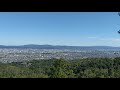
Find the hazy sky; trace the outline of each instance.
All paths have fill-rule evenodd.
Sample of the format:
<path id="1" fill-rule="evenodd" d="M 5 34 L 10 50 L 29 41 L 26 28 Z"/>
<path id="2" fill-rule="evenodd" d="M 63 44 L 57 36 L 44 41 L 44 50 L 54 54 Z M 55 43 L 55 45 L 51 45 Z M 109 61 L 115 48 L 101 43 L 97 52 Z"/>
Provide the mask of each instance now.
<path id="1" fill-rule="evenodd" d="M 15 45 L 34 44 L 44 44 L 61 45 L 65 45 L 84 46 L 102 45 L 111 46 L 120 46 L 120 36 L 117 32 L 120 28 L 120 18 L 117 14 L 117 12 L 0 12 L 0 45 Z"/>

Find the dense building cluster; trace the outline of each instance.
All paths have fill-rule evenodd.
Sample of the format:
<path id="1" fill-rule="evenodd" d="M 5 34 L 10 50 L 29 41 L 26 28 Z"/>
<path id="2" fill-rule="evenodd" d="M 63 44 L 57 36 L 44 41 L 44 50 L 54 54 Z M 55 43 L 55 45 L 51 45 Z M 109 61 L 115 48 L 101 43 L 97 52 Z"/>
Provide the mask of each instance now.
<path id="1" fill-rule="evenodd" d="M 91 50 L 85 49 L 29 49 L 31 48 L 27 49 L 23 48 L 24 49 L 20 48 L 0 48 L 0 61 L 3 62 L 18 62 L 25 61 L 36 60 L 47 59 L 58 58 L 56 59 L 62 58 L 70 60 L 76 59 L 81 58 L 79 59 L 88 58 L 111 58 L 120 57 L 120 51 L 118 50 L 119 51 L 115 50 L 109 50 L 99 49 L 101 50 L 97 49 L 99 50 L 95 49 L 97 50 L 92 49 L 94 50 L 90 49 Z"/>

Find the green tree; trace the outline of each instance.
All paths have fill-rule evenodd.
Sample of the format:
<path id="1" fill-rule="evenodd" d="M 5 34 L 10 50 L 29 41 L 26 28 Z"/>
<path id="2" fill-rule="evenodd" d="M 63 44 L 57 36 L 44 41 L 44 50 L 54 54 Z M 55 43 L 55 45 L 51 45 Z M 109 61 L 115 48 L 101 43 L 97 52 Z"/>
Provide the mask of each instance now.
<path id="1" fill-rule="evenodd" d="M 69 62 L 63 59 L 59 59 L 59 60 L 54 61 L 53 67 L 51 67 L 50 71 L 51 69 L 50 76 L 52 78 L 70 78 L 74 77 L 73 69 L 72 71 L 69 67 L 70 66 Z"/>

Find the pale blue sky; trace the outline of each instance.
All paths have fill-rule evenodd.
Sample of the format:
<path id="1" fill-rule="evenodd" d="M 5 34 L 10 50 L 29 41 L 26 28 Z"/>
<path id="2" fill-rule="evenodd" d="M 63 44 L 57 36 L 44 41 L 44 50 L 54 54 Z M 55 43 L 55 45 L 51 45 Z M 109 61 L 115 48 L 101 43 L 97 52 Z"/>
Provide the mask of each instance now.
<path id="1" fill-rule="evenodd" d="M 120 18 L 117 14 L 117 12 L 0 12 L 0 45 L 15 45 L 34 44 L 44 44 L 59 45 L 63 45 L 86 46 L 91 46 L 95 45 L 99 46 L 102 45 L 109 46 L 120 46 L 120 36 L 117 32 L 120 28 Z"/>

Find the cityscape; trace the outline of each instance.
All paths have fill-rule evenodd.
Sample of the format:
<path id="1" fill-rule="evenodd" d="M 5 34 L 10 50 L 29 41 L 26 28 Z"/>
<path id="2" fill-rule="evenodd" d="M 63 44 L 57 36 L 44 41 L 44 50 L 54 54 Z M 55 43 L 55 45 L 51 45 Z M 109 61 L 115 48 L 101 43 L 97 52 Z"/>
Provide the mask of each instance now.
<path id="1" fill-rule="evenodd" d="M 68 60 L 82 59 L 87 58 L 111 58 L 120 57 L 120 48 L 118 47 L 105 47 L 103 46 L 99 47 L 101 46 L 95 47 L 96 46 L 90 47 L 74 47 L 74 45 L 71 49 L 70 47 L 68 48 L 63 46 L 59 46 L 59 48 L 55 46 L 54 46 L 50 48 L 50 46 L 49 46 L 46 48 L 42 48 L 36 47 L 38 48 L 31 48 L 35 46 L 23 48 L 18 46 L 18 48 L 15 48 L 14 45 L 11 49 L 10 47 L 8 48 L 3 47 L 5 48 L 0 48 L 0 62 L 6 63 L 17 62 L 27 61 L 36 60 L 43 60 L 54 59 L 52 58 L 58 59 L 62 58 Z"/>
<path id="2" fill-rule="evenodd" d="M 0 12 L 0 78 L 120 78 L 120 12 L 116 13 L 117 12 Z"/>

